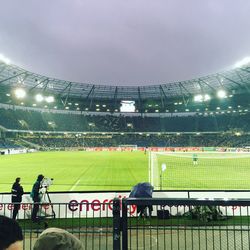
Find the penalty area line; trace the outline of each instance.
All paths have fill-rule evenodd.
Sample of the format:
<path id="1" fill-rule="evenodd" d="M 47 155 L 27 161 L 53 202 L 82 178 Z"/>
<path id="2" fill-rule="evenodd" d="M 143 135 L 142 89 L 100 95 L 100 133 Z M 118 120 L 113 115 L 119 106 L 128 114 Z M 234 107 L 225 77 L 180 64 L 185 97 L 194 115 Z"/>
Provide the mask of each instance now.
<path id="1" fill-rule="evenodd" d="M 76 188 L 79 183 L 81 179 L 79 178 L 76 182 L 72 187 L 70 190 L 71 191 L 72 191 Z"/>

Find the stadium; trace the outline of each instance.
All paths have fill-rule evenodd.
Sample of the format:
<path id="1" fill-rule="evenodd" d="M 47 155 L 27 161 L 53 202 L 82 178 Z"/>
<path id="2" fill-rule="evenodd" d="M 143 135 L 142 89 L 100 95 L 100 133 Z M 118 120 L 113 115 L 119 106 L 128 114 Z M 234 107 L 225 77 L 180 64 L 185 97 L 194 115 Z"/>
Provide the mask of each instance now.
<path id="1" fill-rule="evenodd" d="M 3 3 L 0 20 L 0 249 L 33 250 L 71 249 L 76 250 L 134 250 L 210 250 L 250 249 L 250 66 L 249 47 L 250 37 L 248 33 L 250 3 L 240 4 L 233 1 L 211 1 L 200 4 L 196 1 L 168 1 L 160 0 L 155 2 L 110 0 L 104 1 L 66 1 L 62 0 L 33 2 L 29 1 Z"/>
<path id="2" fill-rule="evenodd" d="M 95 85 L 71 82 L 51 78 L 30 72 L 13 65 L 0 62 L 1 102 L 0 107 L 1 145 L 1 154 L 0 161 L 2 170 L 0 178 L 1 192 L 8 192 L 14 176 L 22 176 L 24 191 L 30 192 L 34 180 L 39 173 L 55 179 L 50 188 L 53 200 L 57 200 L 55 191 L 72 193 L 81 191 L 120 192 L 125 194 L 138 183 L 149 182 L 154 186 L 154 190 L 174 191 L 171 196 L 181 195 L 178 191 L 196 196 L 194 191 L 224 190 L 249 190 L 250 185 L 249 152 L 250 139 L 249 130 L 249 89 L 250 67 L 246 65 L 227 71 L 191 80 L 160 85 L 130 87 Z M 66 201 L 71 205 L 73 200 Z M 9 200 L 3 197 L 3 201 Z"/>
<path id="3" fill-rule="evenodd" d="M 127 86 L 110 86 L 78 83 L 55 79 L 33 73 L 12 65 L 0 62 L 1 102 L 1 154 L 13 153 L 19 150 L 39 152 L 28 154 L 19 154 L 9 158 L 0 157 L 1 163 L 6 169 L 1 176 L 2 190 L 8 192 L 13 172 L 25 178 L 24 189 L 30 191 L 35 174 L 42 172 L 47 176 L 51 176 L 56 180 L 50 191 L 128 190 L 138 182 L 154 181 L 155 189 L 189 189 L 209 189 L 213 190 L 238 189 L 249 189 L 250 169 L 248 171 L 250 138 L 249 133 L 249 91 L 250 67 L 247 65 L 196 79 L 159 85 L 126 87 Z M 192 151 L 199 152 L 197 168 L 193 166 Z M 160 169 L 163 162 L 167 168 L 160 186 Z M 71 174 L 67 174 L 67 169 L 71 169 Z"/>
<path id="4" fill-rule="evenodd" d="M 225 192 L 239 191 L 228 197 L 245 197 L 243 190 L 248 191 L 250 186 L 249 181 L 250 173 L 249 164 L 250 160 L 249 145 L 250 140 L 249 129 L 249 92 L 250 66 L 246 65 L 227 71 L 191 80 L 160 85 L 129 87 L 82 84 L 55 79 L 33 73 L 12 65 L 0 62 L 1 101 L 0 118 L 1 134 L 1 154 L 0 161 L 2 169 L 0 180 L 2 192 L 8 192 L 14 176 L 22 176 L 24 190 L 31 191 L 33 181 L 39 172 L 55 180 L 50 188 L 53 201 L 68 202 L 70 211 L 82 211 L 82 202 L 79 208 L 75 208 L 77 200 L 92 192 L 99 197 L 108 196 L 112 198 L 117 192 L 126 197 L 129 190 L 138 183 L 150 182 L 159 198 L 163 194 L 169 197 L 196 197 L 200 189 L 202 193 L 197 197 L 225 197 Z M 138 235 L 136 239 L 130 239 L 131 248 L 136 244 L 146 244 L 144 236 Z M 68 199 L 58 197 L 68 191 L 72 197 Z M 56 210 L 57 216 L 62 217 L 59 206 Z M 162 235 L 157 234 L 158 241 L 162 241 Z M 182 249 L 173 244 L 171 249 Z M 74 221 L 69 228 L 75 228 Z M 92 205 L 93 200 L 85 200 Z M 87 250 L 88 241 L 84 237 Z M 177 213 L 170 208 L 171 214 Z M 92 246 L 98 243 L 92 240 Z M 152 241 L 150 250 L 154 248 Z M 31 202 L 27 195 L 26 201 Z M 7 201 L 7 194 L 3 200 Z M 214 244 L 219 244 L 215 239 Z M 99 196 L 94 192 L 100 192 Z"/>

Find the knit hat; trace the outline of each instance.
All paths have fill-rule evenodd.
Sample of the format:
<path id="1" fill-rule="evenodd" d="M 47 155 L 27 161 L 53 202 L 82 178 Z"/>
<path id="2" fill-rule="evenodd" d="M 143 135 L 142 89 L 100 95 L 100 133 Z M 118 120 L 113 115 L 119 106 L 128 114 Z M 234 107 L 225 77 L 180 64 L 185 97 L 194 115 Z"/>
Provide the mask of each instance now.
<path id="1" fill-rule="evenodd" d="M 49 228 L 45 230 L 44 230 L 39 237 L 36 242 L 34 246 L 33 250 L 80 250 L 84 249 L 83 243 L 72 234 L 62 229 L 56 228 Z"/>

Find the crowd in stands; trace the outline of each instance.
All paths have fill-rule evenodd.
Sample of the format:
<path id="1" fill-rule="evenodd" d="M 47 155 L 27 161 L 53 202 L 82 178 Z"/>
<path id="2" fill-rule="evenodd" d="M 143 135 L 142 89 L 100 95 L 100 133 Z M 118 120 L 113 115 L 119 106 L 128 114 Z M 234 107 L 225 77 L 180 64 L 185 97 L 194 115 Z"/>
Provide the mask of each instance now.
<path id="1" fill-rule="evenodd" d="M 19 148 L 22 146 L 17 144 L 16 145 L 16 141 L 4 138 L 0 138 L 0 149 L 4 149 L 13 148 L 13 149 L 15 148 Z"/>
<path id="2" fill-rule="evenodd" d="M 6 109 L 0 108 L 0 125 L 8 129 L 43 131 L 75 131 L 110 132 L 187 132 L 226 131 L 238 129 L 245 131 L 250 131 L 250 113 L 238 113 L 211 115 L 207 116 L 199 115 L 163 117 L 129 116 L 121 115 L 117 116 L 109 114 L 105 115 L 88 115 L 72 113 L 60 113 L 22 110 Z"/>
<path id="3" fill-rule="evenodd" d="M 29 137 L 25 138 L 25 140 L 35 144 L 39 145 L 44 148 L 50 148 L 85 147 L 116 147 L 120 145 L 136 145 L 139 147 L 243 147 L 250 146 L 250 135 L 246 135 L 238 136 L 230 134 L 216 134 L 194 135 L 188 135 L 184 134 L 180 135 L 169 135 L 161 134 L 163 135 L 152 134 L 148 135 L 130 134 L 126 134 L 122 135 L 116 134 L 118 135 L 112 135 L 104 136 L 100 135 L 81 137 L 52 137 L 35 137 L 31 138 Z"/>
<path id="4" fill-rule="evenodd" d="M 79 136 L 61 136 L 51 135 L 46 137 L 39 135 L 25 138 L 26 142 L 36 144 L 42 147 L 58 148 L 73 147 L 109 147 L 121 145 L 136 145 L 140 147 L 174 147 L 201 146 L 205 147 L 214 146 L 237 147 L 250 145 L 250 136 L 246 133 L 250 131 L 250 113 L 236 113 L 205 116 L 195 114 L 188 116 L 173 116 L 163 117 L 159 116 L 153 117 L 139 116 L 113 115 L 109 114 L 105 115 L 89 115 L 78 113 L 61 113 L 34 111 L 22 109 L 17 110 L 0 108 L 0 126 L 10 129 L 20 130 L 45 131 L 94 132 L 106 132 L 111 134 L 100 135 L 103 133 L 82 136 L 84 133 Z M 0 139 L 0 148 L 13 148 L 21 144 L 5 139 Z M 234 135 L 237 131 L 244 135 L 238 136 Z M 205 134 L 201 132 L 215 132 L 217 133 Z M 164 134 L 164 132 L 173 132 L 173 134 Z M 191 132 L 195 134 L 184 134 Z M 21 145 L 25 144 L 24 140 Z M 180 135 L 176 134 L 180 131 Z M 158 132 L 153 134 L 152 132 Z"/>

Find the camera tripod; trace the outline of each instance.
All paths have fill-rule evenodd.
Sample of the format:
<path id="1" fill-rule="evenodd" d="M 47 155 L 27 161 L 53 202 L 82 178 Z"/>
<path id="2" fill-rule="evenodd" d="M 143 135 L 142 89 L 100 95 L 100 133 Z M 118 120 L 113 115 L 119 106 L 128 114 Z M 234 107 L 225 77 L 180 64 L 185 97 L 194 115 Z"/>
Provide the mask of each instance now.
<path id="1" fill-rule="evenodd" d="M 54 210 L 53 205 L 51 201 L 49 193 L 47 189 L 47 187 L 45 193 L 42 194 L 41 201 L 41 206 L 46 205 L 48 204 L 51 209 L 51 214 L 47 214 L 46 209 L 48 208 L 45 208 L 44 215 L 45 216 L 40 216 L 40 218 L 56 218 L 56 215 Z M 42 209 L 41 214 L 43 211 Z"/>

